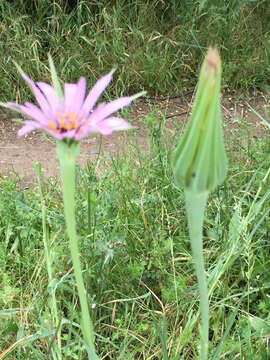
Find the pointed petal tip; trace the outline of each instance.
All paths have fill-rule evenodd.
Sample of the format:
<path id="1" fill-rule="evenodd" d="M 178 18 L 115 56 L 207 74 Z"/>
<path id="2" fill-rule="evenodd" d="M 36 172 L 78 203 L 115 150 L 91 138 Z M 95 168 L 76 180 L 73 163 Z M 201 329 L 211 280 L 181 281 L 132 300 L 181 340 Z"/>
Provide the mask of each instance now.
<path id="1" fill-rule="evenodd" d="M 23 136 L 27 135 L 27 134 L 35 129 L 34 127 L 29 125 L 26 125 L 22 127 L 18 132 L 18 136 L 21 136 L 19 137 Z"/>
<path id="2" fill-rule="evenodd" d="M 117 69 L 116 67 L 112 69 L 108 75 L 112 76 L 115 72 Z"/>
<path id="3" fill-rule="evenodd" d="M 15 103 L 10 102 L 4 103 L 5 102 L 0 102 L 0 106 L 3 107 L 8 108 L 12 107 Z"/>
<path id="4" fill-rule="evenodd" d="M 131 97 L 132 102 L 133 101 L 142 96 L 146 95 L 147 92 L 146 91 L 142 91 L 138 93 L 132 96 Z"/>
<path id="5" fill-rule="evenodd" d="M 20 74 L 24 79 L 24 80 L 28 81 L 25 79 L 29 77 L 24 73 L 24 72 L 20 66 L 16 61 L 13 61 L 13 62 L 17 69 Z"/>

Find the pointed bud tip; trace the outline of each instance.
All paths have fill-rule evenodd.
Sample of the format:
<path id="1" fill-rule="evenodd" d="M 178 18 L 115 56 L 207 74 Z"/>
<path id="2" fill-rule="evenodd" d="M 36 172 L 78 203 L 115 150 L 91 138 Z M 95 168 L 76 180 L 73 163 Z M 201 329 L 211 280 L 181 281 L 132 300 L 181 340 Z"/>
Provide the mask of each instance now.
<path id="1" fill-rule="evenodd" d="M 213 48 L 209 48 L 209 49 L 206 55 L 205 60 L 206 67 L 205 68 L 206 73 L 209 74 L 213 70 L 216 77 L 217 71 L 217 70 L 221 62 L 221 60 L 218 52 L 217 49 Z"/>

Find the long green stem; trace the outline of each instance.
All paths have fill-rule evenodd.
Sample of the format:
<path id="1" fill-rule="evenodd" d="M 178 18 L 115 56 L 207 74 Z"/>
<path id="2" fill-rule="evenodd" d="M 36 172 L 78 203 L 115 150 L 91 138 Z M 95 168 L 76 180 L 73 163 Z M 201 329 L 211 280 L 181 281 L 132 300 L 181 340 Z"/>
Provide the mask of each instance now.
<path id="1" fill-rule="evenodd" d="M 84 340 L 88 348 L 89 360 L 99 359 L 95 354 L 94 335 L 93 327 L 89 312 L 87 300 L 86 291 L 83 280 L 79 255 L 78 241 L 76 233 L 75 210 L 75 169 L 76 159 L 79 153 L 79 145 L 76 143 L 68 144 L 60 140 L 57 144 L 57 153 L 59 158 L 62 184 L 62 188 L 64 203 L 64 210 L 67 230 L 69 238 L 69 243 L 71 254 L 78 291 L 81 309 L 81 324 Z"/>
<path id="2" fill-rule="evenodd" d="M 206 275 L 204 267 L 202 234 L 204 213 L 209 192 L 197 193 L 185 190 L 185 199 L 191 245 L 195 269 L 198 280 L 200 299 L 201 325 L 200 335 L 201 339 L 200 360 L 207 360 L 208 354 L 208 345 L 209 323 L 209 314 L 208 291 Z"/>

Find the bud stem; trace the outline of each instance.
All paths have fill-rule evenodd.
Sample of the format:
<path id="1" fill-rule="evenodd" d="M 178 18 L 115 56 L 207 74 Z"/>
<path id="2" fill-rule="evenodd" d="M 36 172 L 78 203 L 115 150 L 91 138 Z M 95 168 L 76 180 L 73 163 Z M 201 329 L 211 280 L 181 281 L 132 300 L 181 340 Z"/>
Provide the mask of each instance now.
<path id="1" fill-rule="evenodd" d="M 185 190 L 185 201 L 188 221 L 188 225 L 191 243 L 192 253 L 196 273 L 198 281 L 200 298 L 201 325 L 200 332 L 201 341 L 200 354 L 200 360 L 207 360 L 208 350 L 209 319 L 209 314 L 208 291 L 206 273 L 205 274 L 203 255 L 203 245 L 202 236 L 204 213 L 209 192 L 197 193 L 187 190 Z"/>

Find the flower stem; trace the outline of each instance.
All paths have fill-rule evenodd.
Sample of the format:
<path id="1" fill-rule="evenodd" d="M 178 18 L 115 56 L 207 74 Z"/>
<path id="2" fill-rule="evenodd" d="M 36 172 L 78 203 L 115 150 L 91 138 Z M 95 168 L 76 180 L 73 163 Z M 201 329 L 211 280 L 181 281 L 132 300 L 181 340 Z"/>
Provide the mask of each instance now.
<path id="1" fill-rule="evenodd" d="M 209 317 L 208 289 L 206 275 L 204 267 L 202 234 L 204 213 L 209 192 L 207 191 L 200 193 L 195 193 L 191 191 L 185 190 L 185 198 L 188 223 L 192 252 L 196 274 L 198 279 L 200 299 L 201 325 L 200 333 L 201 339 L 200 356 L 200 360 L 207 360 L 208 352 Z"/>
<path id="2" fill-rule="evenodd" d="M 64 210 L 67 230 L 69 238 L 69 243 L 74 270 L 74 273 L 77 285 L 81 309 L 81 326 L 84 340 L 91 355 L 89 355 L 89 359 L 92 360 L 98 359 L 95 353 L 94 336 L 92 321 L 90 317 L 85 286 L 83 280 L 79 255 L 78 241 L 76 233 L 75 210 L 75 169 L 76 159 L 79 153 L 79 145 L 75 142 L 69 144 L 62 141 L 58 141 L 57 146 L 57 153 L 59 158 L 62 184 L 62 188 L 64 203 Z"/>

